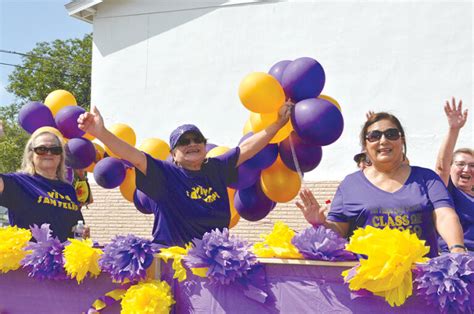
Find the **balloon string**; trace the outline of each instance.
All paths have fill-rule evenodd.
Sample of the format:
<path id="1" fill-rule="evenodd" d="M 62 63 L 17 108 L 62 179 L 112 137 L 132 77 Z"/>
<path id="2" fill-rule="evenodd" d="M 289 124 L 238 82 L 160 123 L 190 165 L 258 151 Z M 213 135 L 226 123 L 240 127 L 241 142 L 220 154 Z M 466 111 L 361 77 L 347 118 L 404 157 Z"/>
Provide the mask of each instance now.
<path id="1" fill-rule="evenodd" d="M 291 134 L 290 133 L 289 140 L 290 146 L 292 154 L 293 161 L 297 172 L 300 178 L 301 182 L 301 186 L 302 188 L 306 188 L 305 182 L 303 176 L 296 154 L 295 149 L 293 143 Z"/>

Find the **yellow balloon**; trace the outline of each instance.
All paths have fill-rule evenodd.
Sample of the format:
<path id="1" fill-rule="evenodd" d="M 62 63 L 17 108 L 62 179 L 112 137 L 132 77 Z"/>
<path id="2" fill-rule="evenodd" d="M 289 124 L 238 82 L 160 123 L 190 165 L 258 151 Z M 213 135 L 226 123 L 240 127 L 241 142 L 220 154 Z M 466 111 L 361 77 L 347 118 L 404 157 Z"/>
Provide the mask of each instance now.
<path id="1" fill-rule="evenodd" d="M 333 98 L 329 96 L 321 94 L 316 98 L 320 98 L 328 101 L 333 104 L 341 111 L 341 107 L 339 103 Z"/>
<path id="2" fill-rule="evenodd" d="M 285 166 L 279 156 L 274 164 L 262 171 L 260 181 L 262 189 L 266 196 L 275 202 L 283 203 L 291 201 L 298 193 L 301 187 L 301 180 L 298 174 Z"/>
<path id="3" fill-rule="evenodd" d="M 252 126 L 250 121 L 250 117 L 246 122 L 243 129 L 243 135 L 244 135 L 252 131 Z"/>
<path id="4" fill-rule="evenodd" d="M 235 208 L 234 204 L 235 190 L 233 189 L 227 188 L 229 200 L 231 219 L 230 217 L 229 228 L 229 229 L 234 228 L 232 227 L 236 226 L 240 219 L 240 216 Z"/>
<path id="5" fill-rule="evenodd" d="M 57 129 L 53 127 L 48 126 L 44 126 L 37 129 L 33 132 L 31 136 L 32 136 L 45 132 L 47 132 L 55 134 L 65 145 L 66 141 L 61 132 Z"/>
<path id="6" fill-rule="evenodd" d="M 263 114 L 255 113 L 251 112 L 249 120 L 252 128 L 252 133 L 256 133 L 266 128 L 278 119 L 278 112 L 269 113 L 267 114 Z M 286 139 L 293 130 L 293 128 L 290 119 L 277 133 L 270 141 L 270 143 L 278 143 Z"/>
<path id="7" fill-rule="evenodd" d="M 133 196 L 136 189 L 136 182 L 135 184 L 136 175 L 135 168 L 130 168 L 126 170 L 126 175 L 124 180 L 120 186 L 120 191 L 123 197 L 130 202 L 133 202 Z"/>
<path id="8" fill-rule="evenodd" d="M 86 133 L 81 137 L 88 139 L 88 140 L 93 141 L 95 138 L 96 137 L 88 133 Z"/>
<path id="9" fill-rule="evenodd" d="M 229 147 L 221 146 L 217 146 L 219 147 L 215 147 L 209 151 L 206 155 L 206 157 L 210 158 L 211 157 L 215 157 L 223 154 L 230 150 L 230 148 Z"/>
<path id="10" fill-rule="evenodd" d="M 132 146 L 135 146 L 136 142 L 136 136 L 134 130 L 129 126 L 125 124 L 121 123 L 119 123 L 112 125 L 109 129 L 109 131 L 119 138 Z M 116 155 L 107 147 L 105 149 L 108 155 L 112 157 L 115 157 L 120 158 L 120 157 Z"/>
<path id="11" fill-rule="evenodd" d="M 240 84 L 239 89 L 239 96 L 242 103 L 249 111 L 260 113 L 270 113 L 278 110 L 285 102 L 285 94 L 283 89 L 277 80 L 272 76 L 266 73 L 260 72 L 254 72 L 245 77 Z"/>
<path id="12" fill-rule="evenodd" d="M 51 111 L 54 117 L 62 108 L 63 108 L 67 106 L 76 106 L 77 104 L 75 97 L 69 92 L 65 90 L 56 90 L 50 93 L 49 93 L 44 102 L 44 103 Z"/>
<path id="13" fill-rule="evenodd" d="M 166 160 L 168 156 L 170 153 L 170 146 L 164 141 L 160 139 L 156 138 L 148 138 L 143 141 L 139 148 L 142 151 L 151 155 L 153 158 L 161 160 Z"/>

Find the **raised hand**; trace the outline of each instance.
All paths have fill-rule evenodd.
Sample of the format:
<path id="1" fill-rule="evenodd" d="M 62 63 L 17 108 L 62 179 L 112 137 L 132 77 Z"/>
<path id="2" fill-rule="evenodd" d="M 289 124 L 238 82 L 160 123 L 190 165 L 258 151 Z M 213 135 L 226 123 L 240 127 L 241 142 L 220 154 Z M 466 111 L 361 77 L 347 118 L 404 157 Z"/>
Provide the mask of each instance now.
<path id="1" fill-rule="evenodd" d="M 0 137 L 3 137 L 4 135 L 3 124 L 2 120 L 0 120 Z"/>
<path id="2" fill-rule="evenodd" d="M 277 121 L 279 126 L 282 127 L 287 123 L 291 115 L 291 111 L 294 105 L 291 101 L 287 101 L 285 104 L 280 107 L 278 114 L 278 119 Z"/>
<path id="3" fill-rule="evenodd" d="M 468 112 L 466 108 L 463 113 L 462 106 L 462 100 L 459 101 L 457 105 L 456 106 L 456 101 L 454 97 L 453 97 L 450 104 L 449 100 L 448 102 L 447 100 L 445 106 L 444 105 L 444 110 L 446 114 L 449 126 L 452 129 L 458 129 L 462 128 L 465 124 L 467 120 Z"/>
<path id="4" fill-rule="evenodd" d="M 375 115 L 375 112 L 371 110 L 369 110 L 366 114 L 366 120 L 368 120 L 373 116 Z"/>
<path id="5" fill-rule="evenodd" d="M 82 130 L 96 137 L 99 137 L 101 133 L 105 130 L 103 119 L 99 111 L 96 106 L 92 105 L 90 111 L 91 112 L 86 112 L 80 115 L 77 121 L 78 123 L 78 127 Z"/>
<path id="6" fill-rule="evenodd" d="M 296 203 L 297 207 L 300 209 L 308 223 L 315 225 L 320 225 L 326 223 L 326 215 L 325 217 L 326 206 L 320 206 L 312 193 L 309 189 L 303 189 L 299 194 L 303 204 L 298 201 Z"/>

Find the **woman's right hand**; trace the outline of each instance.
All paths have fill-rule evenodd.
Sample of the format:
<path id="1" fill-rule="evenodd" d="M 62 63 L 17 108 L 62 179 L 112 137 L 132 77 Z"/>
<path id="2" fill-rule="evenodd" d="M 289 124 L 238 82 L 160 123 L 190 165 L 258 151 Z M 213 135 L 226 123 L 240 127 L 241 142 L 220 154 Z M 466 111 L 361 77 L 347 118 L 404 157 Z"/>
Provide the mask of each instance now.
<path id="1" fill-rule="evenodd" d="M 105 130 L 104 123 L 103 119 L 99 111 L 95 105 L 92 105 L 90 111 L 91 112 L 86 112 L 80 115 L 77 121 L 78 123 L 78 127 L 82 130 L 94 136 L 99 138 L 101 133 Z"/>
<path id="2" fill-rule="evenodd" d="M 450 129 L 461 129 L 465 124 L 467 120 L 468 112 L 466 108 L 463 113 L 462 106 L 462 100 L 459 101 L 457 105 L 456 106 L 456 101 L 454 97 L 453 97 L 451 101 L 452 102 L 450 105 L 450 101 L 446 101 L 446 103 L 444 107 L 444 109 Z"/>
<path id="3" fill-rule="evenodd" d="M 303 204 L 297 201 L 296 204 L 303 214 L 308 223 L 312 225 L 321 225 L 326 222 L 326 218 L 325 214 L 326 206 L 320 206 L 312 193 L 309 189 L 303 189 L 299 194 Z"/>

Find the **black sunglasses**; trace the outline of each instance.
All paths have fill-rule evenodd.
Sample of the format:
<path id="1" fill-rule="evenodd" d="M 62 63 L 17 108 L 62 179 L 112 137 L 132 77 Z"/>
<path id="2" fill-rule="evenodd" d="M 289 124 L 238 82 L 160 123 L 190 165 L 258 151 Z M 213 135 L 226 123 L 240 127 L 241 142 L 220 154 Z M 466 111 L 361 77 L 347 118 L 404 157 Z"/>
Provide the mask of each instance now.
<path id="1" fill-rule="evenodd" d="M 39 147 L 34 147 L 32 150 L 38 155 L 44 155 L 48 153 L 49 152 L 53 155 L 61 155 L 63 151 L 62 147 L 58 146 L 51 147 L 41 146 L 37 146 Z"/>
<path id="2" fill-rule="evenodd" d="M 394 141 L 399 139 L 401 135 L 400 131 L 396 128 L 391 128 L 384 131 L 375 130 L 367 133 L 365 137 L 366 140 L 370 142 L 375 142 L 380 140 L 383 134 L 383 136 L 388 140 Z"/>
<path id="3" fill-rule="evenodd" d="M 206 139 L 202 137 L 194 136 L 190 136 L 192 137 L 181 137 L 177 142 L 176 146 L 186 146 L 190 144 L 191 142 L 191 141 L 197 144 L 205 143 L 206 141 Z"/>

